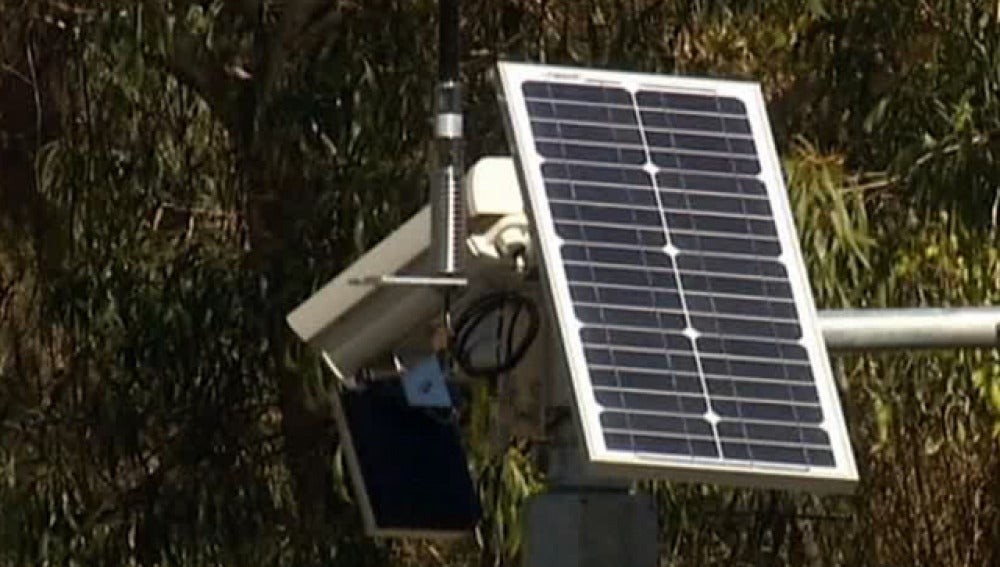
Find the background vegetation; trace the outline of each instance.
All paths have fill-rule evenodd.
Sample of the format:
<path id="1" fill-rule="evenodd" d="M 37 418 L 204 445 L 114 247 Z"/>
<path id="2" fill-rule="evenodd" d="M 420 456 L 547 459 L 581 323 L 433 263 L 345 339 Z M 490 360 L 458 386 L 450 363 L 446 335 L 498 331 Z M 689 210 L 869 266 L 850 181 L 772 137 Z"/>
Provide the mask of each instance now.
<path id="1" fill-rule="evenodd" d="M 430 0 L 0 0 L 0 565 L 501 565 L 517 560 L 517 506 L 538 482 L 519 450 L 476 466 L 484 473 L 489 518 L 476 541 L 445 547 L 419 542 L 389 545 L 364 540 L 345 485 L 326 400 L 327 378 L 284 328 L 283 314 L 424 203 L 436 6 Z M 468 0 L 463 23 L 471 156 L 507 152 L 487 72 L 497 57 L 661 72 L 751 78 L 764 84 L 815 291 L 822 306 L 907 306 L 998 303 L 999 297 L 1000 4 L 984 0 L 690 0 Z M 859 357 L 837 361 L 863 483 L 854 497 L 828 498 L 655 484 L 662 524 L 663 565 L 911 565 L 1000 566 L 1000 362 L 995 351 Z"/>

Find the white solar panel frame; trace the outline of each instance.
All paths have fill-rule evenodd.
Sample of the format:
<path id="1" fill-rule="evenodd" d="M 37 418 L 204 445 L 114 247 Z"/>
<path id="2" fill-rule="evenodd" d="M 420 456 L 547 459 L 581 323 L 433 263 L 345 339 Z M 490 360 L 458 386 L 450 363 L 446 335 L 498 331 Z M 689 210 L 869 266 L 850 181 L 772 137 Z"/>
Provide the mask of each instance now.
<path id="1" fill-rule="evenodd" d="M 569 375 L 591 474 L 599 475 L 663 478 L 673 480 L 810 491 L 820 493 L 849 493 L 857 482 L 858 474 L 807 275 L 760 86 L 752 82 L 631 73 L 520 63 L 502 62 L 498 64 L 501 111 L 505 116 L 508 137 L 517 162 L 526 209 L 532 222 L 547 289 L 558 323 L 560 340 Z M 601 408 L 594 397 L 580 333 L 581 326 L 576 318 L 560 250 L 561 239 L 556 233 L 540 168 L 545 161 L 537 152 L 521 84 L 531 81 L 624 88 L 634 94 L 641 89 L 687 94 L 714 95 L 737 98 L 745 104 L 761 169 L 758 178 L 765 184 L 783 254 L 777 259 L 786 267 L 802 332 L 801 345 L 807 350 L 824 419 L 820 426 L 829 434 L 836 467 L 814 467 L 673 455 L 664 455 L 607 449 L 600 420 Z"/>

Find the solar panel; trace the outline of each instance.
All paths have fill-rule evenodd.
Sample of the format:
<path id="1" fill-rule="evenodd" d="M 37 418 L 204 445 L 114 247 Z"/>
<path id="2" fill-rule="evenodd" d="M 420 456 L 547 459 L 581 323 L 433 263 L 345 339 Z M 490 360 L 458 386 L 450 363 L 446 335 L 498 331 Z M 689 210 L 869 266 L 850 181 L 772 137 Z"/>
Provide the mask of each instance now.
<path id="1" fill-rule="evenodd" d="M 335 405 L 335 413 L 346 459 L 368 535 L 391 537 L 416 536 L 431 538 L 462 536 L 473 530 L 480 517 L 481 511 L 458 430 L 454 425 L 423 408 L 410 406 L 400 382 L 386 380 L 369 383 L 365 387 L 339 392 Z"/>
<path id="2" fill-rule="evenodd" d="M 789 487 L 825 492 L 849 490 L 858 477 L 806 275 L 759 86 L 753 83 L 646 75 L 508 63 L 499 64 L 500 93 L 541 257 L 548 294 L 554 307 L 590 465 L 598 472 L 769 487 Z"/>

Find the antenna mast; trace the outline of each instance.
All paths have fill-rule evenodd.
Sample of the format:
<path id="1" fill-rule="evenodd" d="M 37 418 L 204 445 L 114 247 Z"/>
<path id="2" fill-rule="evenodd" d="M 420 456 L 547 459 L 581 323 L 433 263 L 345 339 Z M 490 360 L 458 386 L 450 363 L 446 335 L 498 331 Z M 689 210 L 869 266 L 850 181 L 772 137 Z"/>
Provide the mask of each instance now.
<path id="1" fill-rule="evenodd" d="M 463 248 L 465 237 L 465 213 L 461 185 L 463 165 L 463 123 L 459 57 L 460 49 L 460 0 L 440 0 L 439 33 L 439 81 L 436 94 L 435 136 L 438 165 L 431 190 L 433 270 L 440 275 L 451 276 L 461 273 Z"/>

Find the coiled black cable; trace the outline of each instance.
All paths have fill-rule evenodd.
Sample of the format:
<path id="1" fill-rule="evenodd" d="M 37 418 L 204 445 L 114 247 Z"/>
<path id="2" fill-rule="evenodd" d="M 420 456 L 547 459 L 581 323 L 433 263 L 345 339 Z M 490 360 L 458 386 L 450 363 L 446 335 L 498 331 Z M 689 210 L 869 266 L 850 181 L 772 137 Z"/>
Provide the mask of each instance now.
<path id="1" fill-rule="evenodd" d="M 538 308 L 530 298 L 515 292 L 506 291 L 487 294 L 477 300 L 459 315 L 454 325 L 451 344 L 452 356 L 455 362 L 463 372 L 472 377 L 492 378 L 511 371 L 520 363 L 535 339 L 539 330 L 540 322 Z M 473 351 L 470 342 L 477 329 L 493 314 L 498 318 L 496 359 L 494 364 L 477 366 L 472 361 Z M 527 316 L 527 325 L 520 339 L 515 342 L 515 331 L 522 314 Z M 505 320 L 505 314 L 509 308 L 513 310 L 509 320 Z"/>

